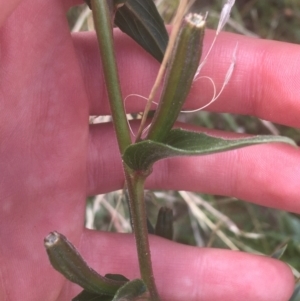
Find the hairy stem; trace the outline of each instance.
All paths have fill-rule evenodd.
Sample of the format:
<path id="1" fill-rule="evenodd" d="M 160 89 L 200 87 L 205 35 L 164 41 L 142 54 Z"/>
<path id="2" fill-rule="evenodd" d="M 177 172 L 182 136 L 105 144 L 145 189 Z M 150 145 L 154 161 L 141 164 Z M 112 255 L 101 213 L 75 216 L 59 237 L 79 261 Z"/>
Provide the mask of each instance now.
<path id="1" fill-rule="evenodd" d="M 134 174 L 129 175 L 129 173 L 126 173 L 127 185 L 129 193 L 130 201 L 130 207 L 132 218 L 132 224 L 135 236 L 136 243 L 138 255 L 139 264 L 141 276 L 147 287 L 149 291 L 151 297 L 151 301 L 159 301 L 159 298 L 154 279 L 152 267 L 150 250 L 148 236 L 147 221 L 145 205 L 144 198 L 144 184 L 147 176 L 143 175 L 138 172 L 134 172 Z"/>

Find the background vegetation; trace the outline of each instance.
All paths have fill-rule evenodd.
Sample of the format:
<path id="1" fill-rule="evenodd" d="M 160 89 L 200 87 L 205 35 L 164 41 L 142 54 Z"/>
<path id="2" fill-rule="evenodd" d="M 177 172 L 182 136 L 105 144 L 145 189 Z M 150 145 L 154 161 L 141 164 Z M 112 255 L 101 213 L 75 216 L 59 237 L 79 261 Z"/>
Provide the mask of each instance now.
<path id="1" fill-rule="evenodd" d="M 251 253 L 271 255 L 279 248 L 288 243 L 287 249 L 282 258 L 286 262 L 292 266 L 296 278 L 300 278 L 300 263 L 298 259 L 300 254 L 300 220 L 298 215 L 250 204 L 234 198 L 207 195 L 185 192 L 163 191 L 147 192 L 146 199 L 150 221 L 154 224 L 159 206 L 166 205 L 174 209 L 174 240 L 186 244 L 202 247 L 215 247 L 246 251 Z M 250 0 L 238 0 L 226 30 L 246 35 L 300 44 L 300 0 L 270 0 L 266 1 Z M 264 121 L 253 117 L 227 114 L 212 113 L 203 111 L 188 117 L 195 123 L 206 127 L 237 132 L 245 132 L 253 134 L 279 134 L 290 137 L 300 145 L 300 130 Z M 131 232 L 127 206 L 121 190 L 104 195 L 96 196 L 87 200 L 86 227 L 106 231 Z M 69 10 L 68 17 L 71 31 L 88 30 L 93 30 L 93 24 L 90 13 L 84 4 Z M 196 0 L 190 9 L 199 12 L 209 11 L 208 27 L 216 28 L 219 13 L 222 7 L 222 1 Z M 156 0 L 157 5 L 166 22 L 171 24 L 173 15 L 179 0 Z M 110 117 L 92 118 L 93 122 L 108 122 Z"/>

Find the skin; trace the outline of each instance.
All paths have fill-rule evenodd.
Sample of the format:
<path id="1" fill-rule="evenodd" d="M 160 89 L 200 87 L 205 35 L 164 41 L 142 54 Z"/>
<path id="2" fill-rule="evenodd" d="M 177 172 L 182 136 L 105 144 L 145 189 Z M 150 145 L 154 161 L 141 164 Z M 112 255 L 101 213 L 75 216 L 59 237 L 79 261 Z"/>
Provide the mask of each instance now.
<path id="1" fill-rule="evenodd" d="M 56 230 L 64 234 L 75 244 L 91 266 L 101 273 L 122 273 L 131 279 L 139 276 L 133 235 L 110 234 L 85 230 L 83 226 L 86 196 L 122 188 L 123 184 L 122 168 L 111 124 L 88 126 L 88 116 L 110 114 L 105 90 L 95 36 L 91 33 L 70 35 L 65 15 L 69 7 L 80 2 L 68 0 L 12 0 L 8 1 L 0 0 L 0 169 L 0 240 L 0 300 L 47 301 L 68 301 L 81 289 L 66 281 L 49 265 L 42 239 L 51 231 Z M 287 301 L 292 293 L 294 281 L 291 271 L 285 264 L 272 259 L 236 252 L 213 249 L 200 249 L 181 245 L 151 236 L 151 249 L 156 280 L 163 300 L 240 301 Z M 189 190 L 237 197 L 266 206 L 299 213 L 300 154 L 298 148 L 276 144 L 255 146 L 210 156 L 191 158 L 178 158 L 157 163 L 147 183 L 148 188 Z M 237 41 L 238 42 L 237 63 L 233 76 L 220 98 L 208 110 L 252 115 L 292 127 L 300 127 L 300 102 L 299 91 L 300 61 L 300 46 L 270 41 L 265 41 L 224 33 L 220 37 L 202 73 L 212 77 L 220 88 Z M 159 66 L 152 58 L 126 37 L 116 31 L 117 54 L 124 96 L 135 92 L 147 97 Z M 211 89 L 205 80 L 195 82 L 186 106 L 187 110 L 197 108 L 209 101 Z M 133 99 L 126 106 L 128 112 L 142 111 L 144 102 L 139 99 Z M 214 35 L 209 30 L 204 41 L 206 50 Z M 216 135 L 225 136 L 229 134 L 214 131 Z"/>

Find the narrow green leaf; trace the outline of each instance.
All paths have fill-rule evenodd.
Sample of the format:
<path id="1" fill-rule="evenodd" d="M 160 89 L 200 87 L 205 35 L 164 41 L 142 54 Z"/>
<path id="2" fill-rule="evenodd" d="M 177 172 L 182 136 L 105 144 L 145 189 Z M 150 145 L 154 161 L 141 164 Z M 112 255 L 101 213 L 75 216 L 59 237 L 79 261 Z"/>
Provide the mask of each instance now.
<path id="1" fill-rule="evenodd" d="M 283 255 L 287 248 L 288 243 L 285 243 L 284 245 L 279 248 L 275 250 L 276 251 L 272 253 L 270 257 L 276 259 L 280 259 Z"/>
<path id="2" fill-rule="evenodd" d="M 165 207 L 161 207 L 159 211 L 155 229 L 155 234 L 161 237 L 171 240 L 173 239 L 173 213 L 171 208 Z"/>
<path id="3" fill-rule="evenodd" d="M 108 296 L 100 295 L 96 293 L 92 293 L 85 290 L 83 290 L 80 294 L 73 298 L 72 301 L 111 301 L 113 297 L 112 296 Z"/>
<path id="4" fill-rule="evenodd" d="M 295 287 L 294 292 L 292 296 L 289 301 L 300 301 L 300 284 L 297 284 Z"/>
<path id="5" fill-rule="evenodd" d="M 153 0 L 127 0 L 124 5 L 119 8 L 116 13 L 114 22 L 121 30 L 132 38 L 149 53 L 160 62 L 162 61 L 168 41 L 168 35 L 163 21 L 158 12 Z"/>
<path id="6" fill-rule="evenodd" d="M 128 282 L 119 289 L 115 295 L 112 301 L 132 301 L 137 299 L 143 295 L 143 298 L 147 292 L 147 288 L 144 282 L 140 279 L 136 279 L 129 282 Z M 143 300 L 145 300 L 144 297 Z"/>
<path id="7" fill-rule="evenodd" d="M 210 154 L 258 144 L 271 143 L 286 143 L 294 146 L 296 145 L 294 141 L 288 138 L 280 136 L 258 136 L 236 139 L 226 139 L 214 137 L 201 133 L 192 132 L 180 129 L 175 129 L 170 131 L 169 135 L 163 143 L 147 140 L 131 145 L 126 149 L 123 158 L 124 162 L 131 168 L 135 170 L 149 170 L 154 162 L 165 158 L 179 156 L 194 156 Z"/>

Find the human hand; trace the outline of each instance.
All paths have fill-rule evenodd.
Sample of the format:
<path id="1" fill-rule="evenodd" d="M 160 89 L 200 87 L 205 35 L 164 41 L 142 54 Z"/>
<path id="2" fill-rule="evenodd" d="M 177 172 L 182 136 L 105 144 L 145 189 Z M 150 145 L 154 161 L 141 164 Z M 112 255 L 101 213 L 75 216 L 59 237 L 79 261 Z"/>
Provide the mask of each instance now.
<path id="1" fill-rule="evenodd" d="M 40 0 L 12 1 L 2 4 L 0 15 L 0 99 L 2 104 L 0 134 L 1 139 L 0 158 L 1 165 L 0 184 L 0 239 L 0 300 L 49 301 L 68 301 L 80 291 L 78 287 L 68 282 L 51 267 L 43 246 L 43 238 L 51 231 L 56 230 L 64 234 L 76 245 L 87 262 L 100 273 L 120 273 L 132 279 L 139 276 L 133 236 L 89 231 L 83 228 L 86 196 L 123 188 L 123 172 L 111 124 L 88 126 L 88 116 L 110 114 L 104 86 L 95 35 L 91 33 L 70 35 L 65 16 L 66 9 L 77 1 L 67 0 L 45 1 Z M 211 300 L 284 301 L 289 299 L 293 286 L 293 278 L 289 268 L 282 263 L 268 258 L 223 250 L 200 249 L 180 245 L 151 236 L 151 247 L 157 284 L 163 300 Z M 274 145 L 261 145 L 203 157 L 177 158 L 157 163 L 148 182 L 148 188 L 179 189 L 234 196 L 267 206 L 299 212 L 298 188 L 300 175 L 299 150 L 280 144 Z M 237 35 L 223 34 L 203 71 L 221 84 L 237 40 L 239 44 L 236 67 L 233 77 L 218 101 L 211 106 L 209 110 L 253 115 L 290 126 L 300 127 L 299 112 L 299 46 L 251 39 Z M 123 95 L 134 93 L 148 95 L 159 65 L 147 54 L 126 37 L 117 33 L 116 40 Z M 188 109 L 200 107 L 209 97 L 210 90 L 200 81 L 196 81 L 187 104 Z M 131 100 L 126 107 L 129 112 L 142 111 L 144 102 Z M 205 43 L 206 49 L 212 38 L 212 33 L 208 31 Z"/>

